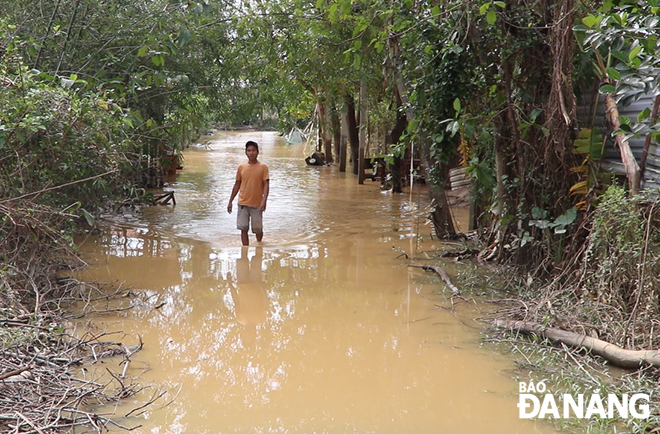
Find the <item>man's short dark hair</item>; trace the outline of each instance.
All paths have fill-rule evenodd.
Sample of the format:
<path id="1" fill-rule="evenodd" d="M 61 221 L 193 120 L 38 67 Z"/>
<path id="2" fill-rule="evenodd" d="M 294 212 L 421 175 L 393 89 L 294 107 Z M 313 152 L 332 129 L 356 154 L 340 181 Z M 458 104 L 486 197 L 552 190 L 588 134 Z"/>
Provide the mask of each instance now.
<path id="1" fill-rule="evenodd" d="M 253 141 L 248 141 L 245 146 L 246 152 L 248 148 L 248 147 L 252 146 L 256 148 L 257 151 L 259 151 L 259 148 L 257 143 Z"/>

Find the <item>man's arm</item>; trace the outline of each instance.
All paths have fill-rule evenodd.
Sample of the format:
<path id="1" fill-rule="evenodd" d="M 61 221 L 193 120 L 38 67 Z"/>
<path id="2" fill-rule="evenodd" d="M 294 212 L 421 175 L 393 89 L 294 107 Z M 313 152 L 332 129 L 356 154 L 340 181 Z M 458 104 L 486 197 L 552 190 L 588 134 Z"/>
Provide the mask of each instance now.
<path id="1" fill-rule="evenodd" d="M 227 208 L 228 213 L 232 214 L 232 204 L 234 199 L 240 190 L 241 182 L 242 181 L 237 180 L 234 185 Z"/>
<path id="2" fill-rule="evenodd" d="M 267 179 L 263 181 L 263 192 L 262 201 L 260 207 L 260 211 L 263 212 L 266 210 L 267 201 L 269 193 L 269 179 Z"/>

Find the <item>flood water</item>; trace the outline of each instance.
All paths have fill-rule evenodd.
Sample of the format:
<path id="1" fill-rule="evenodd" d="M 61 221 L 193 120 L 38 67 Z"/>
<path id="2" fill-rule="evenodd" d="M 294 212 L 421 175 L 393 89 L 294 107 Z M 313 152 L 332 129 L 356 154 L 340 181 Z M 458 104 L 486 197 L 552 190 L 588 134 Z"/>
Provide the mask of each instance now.
<path id="1" fill-rule="evenodd" d="M 95 328 L 120 333 L 113 338 L 131 345 L 141 338 L 145 348 L 134 356 L 128 374 L 150 388 L 118 406 L 101 410 L 116 413 L 116 420 L 124 426 L 142 425 L 134 433 L 394 433 L 554 433 L 549 426 L 518 418 L 517 391 L 511 361 L 480 345 L 479 306 L 462 302 L 452 312 L 449 293 L 435 275 L 411 267 L 403 253 L 423 259 L 443 246 L 431 239 L 424 217 L 427 203 L 423 190 L 401 195 L 381 191 L 379 184 L 368 181 L 360 187 L 352 174 L 340 174 L 336 167 L 306 167 L 303 158 L 312 152 L 301 144 L 288 145 L 272 132 L 223 132 L 211 137 L 209 147 L 192 147 L 185 151 L 184 168 L 167 188 L 175 191 L 177 205 L 150 207 L 140 215 L 128 214 L 109 223 L 107 232 L 80 246 L 90 264 L 82 277 L 100 281 L 119 281 L 142 295 L 132 310 L 98 316 L 93 320 Z M 234 215 L 225 211 L 238 164 L 245 161 L 244 144 L 251 139 L 261 145 L 260 160 L 269 165 L 271 193 L 264 217 L 264 242 L 241 248 Z M 160 391 L 167 391 L 163 398 L 128 418 L 122 417 Z M 108 360 L 101 367 L 121 372 L 120 360 Z"/>

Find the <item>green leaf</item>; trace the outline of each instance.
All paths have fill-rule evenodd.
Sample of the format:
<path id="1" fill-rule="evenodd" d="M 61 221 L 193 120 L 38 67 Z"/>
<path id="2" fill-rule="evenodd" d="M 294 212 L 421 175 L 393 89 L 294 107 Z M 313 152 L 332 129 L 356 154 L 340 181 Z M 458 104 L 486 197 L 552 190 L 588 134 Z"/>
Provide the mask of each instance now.
<path id="1" fill-rule="evenodd" d="M 529 223 L 530 226 L 534 226 L 539 228 L 542 229 L 546 229 L 555 226 L 553 223 L 547 220 L 530 220 Z"/>
<path id="2" fill-rule="evenodd" d="M 625 63 L 628 63 L 629 61 L 628 57 L 627 57 L 626 53 L 619 51 L 615 50 L 611 50 L 610 53 L 612 56 Z"/>
<path id="3" fill-rule="evenodd" d="M 582 23 L 589 28 L 593 28 L 596 23 L 600 21 L 599 17 L 597 17 L 591 14 L 588 15 L 582 19 Z"/>
<path id="4" fill-rule="evenodd" d="M 543 110 L 538 108 L 535 108 L 530 115 L 530 118 L 533 124 L 535 122 L 539 115 L 543 113 Z"/>
<path id="5" fill-rule="evenodd" d="M 139 58 L 140 57 L 144 57 L 148 54 L 149 50 L 149 48 L 145 46 L 144 46 L 139 49 L 137 54 Z"/>
<path id="6" fill-rule="evenodd" d="M 475 133 L 475 128 L 472 124 L 468 123 L 464 123 L 464 127 L 465 135 L 468 137 L 473 137 Z"/>
<path id="7" fill-rule="evenodd" d="M 460 113 L 461 109 L 461 103 L 459 98 L 456 98 L 453 103 L 453 106 L 456 112 L 456 113 Z"/>
<path id="8" fill-rule="evenodd" d="M 554 223 L 559 226 L 564 226 L 564 227 L 571 224 L 576 220 L 577 216 L 577 209 L 576 207 L 572 207 L 563 214 L 555 219 Z"/>
<path id="9" fill-rule="evenodd" d="M 440 14 L 440 10 L 439 6 L 434 6 L 431 10 L 432 17 L 433 16 L 438 16 Z"/>
<path id="10" fill-rule="evenodd" d="M 620 126 L 619 130 L 615 131 L 613 134 L 615 135 L 632 132 L 630 125 L 624 124 L 622 123 Z"/>
<path id="11" fill-rule="evenodd" d="M 647 51 L 652 52 L 653 52 L 657 43 L 658 37 L 654 35 L 648 37 L 642 41 L 642 44 Z"/>
<path id="12" fill-rule="evenodd" d="M 180 33 L 179 35 L 179 39 L 178 43 L 179 47 L 183 46 L 192 39 L 192 37 L 191 33 L 187 28 L 183 28 Z"/>
<path id="13" fill-rule="evenodd" d="M 615 80 L 620 81 L 621 79 L 621 77 L 620 72 L 613 68 L 606 68 L 606 72 L 609 78 Z"/>
<path id="14" fill-rule="evenodd" d="M 161 54 L 157 54 L 151 57 L 151 59 L 152 63 L 156 66 L 164 66 L 164 56 Z"/>
<path id="15" fill-rule="evenodd" d="M 651 113 L 650 109 L 647 107 L 639 113 L 637 117 L 637 121 L 640 122 L 650 117 Z"/>
<path id="16" fill-rule="evenodd" d="M 329 6 L 328 11 L 328 17 L 331 23 L 335 23 L 336 21 L 336 14 L 338 7 L 337 3 L 333 3 Z"/>
<path id="17" fill-rule="evenodd" d="M 642 48 L 641 46 L 637 46 L 632 50 L 631 51 L 628 56 L 628 60 L 631 61 L 637 56 L 637 54 L 641 52 Z"/>
<path id="18" fill-rule="evenodd" d="M 463 52 L 464 50 L 462 46 L 458 45 L 453 45 L 450 51 L 455 54 L 459 54 Z"/>
<path id="19" fill-rule="evenodd" d="M 353 67 L 357 70 L 359 70 L 361 67 L 361 57 L 360 55 L 356 53 L 354 56 Z"/>
<path id="20" fill-rule="evenodd" d="M 83 208 L 80 209 L 80 210 L 88 225 L 93 226 L 94 226 L 95 222 L 95 219 L 93 215 Z"/>
<path id="21" fill-rule="evenodd" d="M 480 15 L 485 15 L 486 13 L 490 8 L 491 3 L 489 2 L 482 4 L 479 9 L 480 13 Z"/>
<path id="22" fill-rule="evenodd" d="M 452 136 L 456 135 L 459 129 L 459 125 L 458 121 L 454 120 L 447 125 L 446 130 L 446 131 L 451 133 Z"/>
<path id="23" fill-rule="evenodd" d="M 538 207 L 534 206 L 531 211 L 532 217 L 537 220 L 544 219 L 548 217 L 548 213 L 544 210 Z"/>
<path id="24" fill-rule="evenodd" d="M 497 17 L 496 13 L 494 9 L 490 9 L 486 15 L 486 21 L 490 24 L 492 25 L 493 24 L 497 21 Z"/>
<path id="25" fill-rule="evenodd" d="M 615 89 L 616 88 L 612 85 L 605 85 L 599 88 L 599 93 L 601 94 L 605 94 L 614 93 Z"/>

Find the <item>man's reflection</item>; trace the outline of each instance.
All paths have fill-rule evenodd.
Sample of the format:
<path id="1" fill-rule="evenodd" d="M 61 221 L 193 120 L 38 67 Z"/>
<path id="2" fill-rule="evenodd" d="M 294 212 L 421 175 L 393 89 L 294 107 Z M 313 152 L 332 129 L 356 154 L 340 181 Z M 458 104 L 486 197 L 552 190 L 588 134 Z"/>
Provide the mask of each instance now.
<path id="1" fill-rule="evenodd" d="M 236 286 L 230 284 L 231 294 L 235 307 L 235 313 L 237 321 L 244 326 L 241 335 L 241 339 L 245 347 L 253 344 L 256 338 L 256 327 L 266 321 L 268 310 L 268 298 L 262 280 L 262 264 L 263 252 L 261 247 L 256 247 L 255 254 L 251 259 L 248 259 L 248 247 L 243 247 L 241 251 L 241 256 L 236 262 L 237 273 L 236 280 Z"/>

